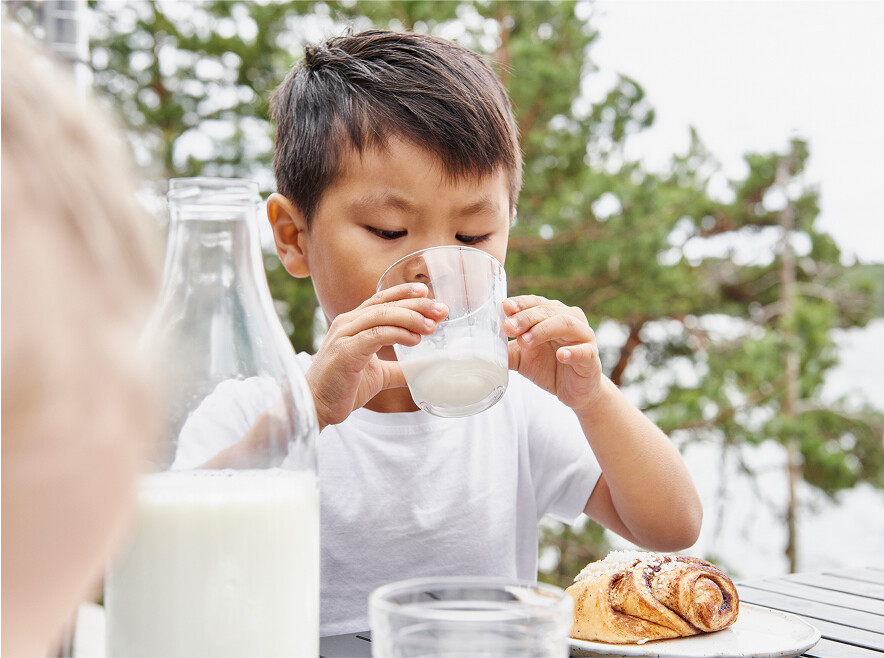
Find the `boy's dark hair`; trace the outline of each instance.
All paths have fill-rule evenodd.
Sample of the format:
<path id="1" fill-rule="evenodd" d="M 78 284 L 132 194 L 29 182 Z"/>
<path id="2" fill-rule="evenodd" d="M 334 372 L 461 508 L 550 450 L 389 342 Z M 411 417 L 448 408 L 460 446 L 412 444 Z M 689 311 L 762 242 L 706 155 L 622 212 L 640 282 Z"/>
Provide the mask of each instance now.
<path id="1" fill-rule="evenodd" d="M 427 149 L 440 158 L 445 174 L 454 179 L 491 174 L 502 167 L 509 178 L 511 210 L 515 207 L 521 185 L 522 164 L 516 123 L 504 88 L 483 57 L 448 40 L 420 34 L 373 30 L 331 38 L 323 45 L 307 47 L 303 62 L 292 70 L 273 95 L 271 107 L 277 130 L 274 163 L 278 192 L 290 200 L 302 213 L 309 224 L 323 195 L 338 174 L 341 158 L 347 149 L 383 148 L 393 136 Z"/>

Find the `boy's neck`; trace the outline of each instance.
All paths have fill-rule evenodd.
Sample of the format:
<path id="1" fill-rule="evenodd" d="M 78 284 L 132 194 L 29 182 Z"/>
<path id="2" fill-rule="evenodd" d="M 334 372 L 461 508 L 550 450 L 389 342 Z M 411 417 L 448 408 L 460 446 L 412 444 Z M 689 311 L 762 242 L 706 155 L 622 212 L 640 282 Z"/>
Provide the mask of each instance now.
<path id="1" fill-rule="evenodd" d="M 381 413 L 410 412 L 417 411 L 418 407 L 414 402 L 407 387 L 396 388 L 383 390 L 373 397 L 364 407 L 369 410 Z"/>

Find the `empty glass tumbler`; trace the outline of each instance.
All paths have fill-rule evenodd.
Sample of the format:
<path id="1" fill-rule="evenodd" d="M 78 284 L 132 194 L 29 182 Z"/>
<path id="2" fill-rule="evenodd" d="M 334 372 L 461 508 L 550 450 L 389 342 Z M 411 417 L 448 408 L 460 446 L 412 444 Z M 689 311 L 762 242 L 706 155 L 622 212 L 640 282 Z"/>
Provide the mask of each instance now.
<path id="1" fill-rule="evenodd" d="M 476 658 L 505 656 L 543 658 L 563 658 L 568 655 L 573 609 L 572 599 L 560 588 L 550 585 L 497 578 L 467 577 L 440 577 L 409 580 L 388 584 L 373 591 L 369 598 L 372 654 L 375 658 L 433 658 L 467 656 Z"/>

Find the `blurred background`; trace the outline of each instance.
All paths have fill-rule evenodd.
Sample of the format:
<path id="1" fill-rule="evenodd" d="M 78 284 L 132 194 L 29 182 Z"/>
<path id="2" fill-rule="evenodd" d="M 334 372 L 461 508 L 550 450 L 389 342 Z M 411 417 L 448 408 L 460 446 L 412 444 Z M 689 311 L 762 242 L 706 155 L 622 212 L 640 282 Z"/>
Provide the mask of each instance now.
<path id="1" fill-rule="evenodd" d="M 521 131 L 526 179 L 506 263 L 511 294 L 534 292 L 582 307 L 598 335 L 605 371 L 679 445 L 702 493 L 706 515 L 700 540 L 689 552 L 714 561 L 738 578 L 875 563 L 884 552 L 884 203 L 878 190 L 884 130 L 880 115 L 884 93 L 879 67 L 884 58 L 884 4 L 869 2 L 482 2 L 386 1 L 358 2 L 152 2 L 137 0 L 3 0 L 2 19 L 43 40 L 74 69 L 82 87 L 94 87 L 126 126 L 128 143 L 144 176 L 142 200 L 161 223 L 167 178 L 199 175 L 254 178 L 266 195 L 274 189 L 268 99 L 307 44 L 339 33 L 376 26 L 427 32 L 453 39 L 488 56 L 510 92 Z M 586 520 L 573 529 L 544 520 L 541 579 L 567 585 L 586 563 L 627 544 Z M 321 334 L 311 285 L 286 275 L 267 240 L 266 269 L 277 307 L 296 349 L 309 351 Z"/>

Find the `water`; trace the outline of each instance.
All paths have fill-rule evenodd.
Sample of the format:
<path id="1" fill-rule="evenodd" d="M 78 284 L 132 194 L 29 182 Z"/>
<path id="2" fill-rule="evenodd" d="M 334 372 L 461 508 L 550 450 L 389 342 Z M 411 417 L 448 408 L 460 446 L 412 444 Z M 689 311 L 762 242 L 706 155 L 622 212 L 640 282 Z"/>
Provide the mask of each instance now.
<path id="1" fill-rule="evenodd" d="M 698 486 L 704 506 L 704 522 L 699 541 L 688 552 L 695 555 L 714 555 L 735 577 L 752 578 L 782 575 L 788 572 L 788 562 L 784 552 L 787 536 L 784 514 L 787 497 L 786 462 L 785 450 L 773 442 L 757 447 L 744 447 L 741 453 L 752 468 L 762 474 L 755 480 L 742 473 L 734 456 L 725 461 L 724 472 L 726 480 L 724 504 L 719 508 L 721 450 L 715 446 L 691 445 L 685 451 L 685 460 Z M 798 514 L 798 571 L 816 571 L 882 563 L 884 559 L 884 492 L 865 484 L 840 493 L 834 501 L 804 483 L 797 491 L 801 505 Z M 864 328 L 838 331 L 834 336 L 839 348 L 840 364 L 829 372 L 822 398 L 828 402 L 845 397 L 848 405 L 861 399 L 884 411 L 884 319 L 877 319 Z M 607 534 L 615 548 L 633 547 L 615 535 Z"/>
<path id="2" fill-rule="evenodd" d="M 785 450 L 780 446 L 772 444 L 745 451 L 745 455 L 755 468 L 768 468 L 755 482 L 739 471 L 734 458 L 726 462 L 727 485 L 724 505 L 719 509 L 717 499 L 719 481 L 717 469 L 721 454 L 712 446 L 692 446 L 684 457 L 695 479 L 704 503 L 704 525 L 698 543 L 688 552 L 697 555 L 711 555 L 731 574 L 741 578 L 753 578 L 782 575 L 788 572 L 789 566 L 784 552 L 787 540 L 784 512 L 787 498 L 785 464 Z M 884 553 L 884 492 L 865 485 L 843 492 L 834 502 L 808 485 L 802 484 L 797 492 L 802 505 L 798 512 L 798 571 L 815 571 L 880 563 Z"/>

